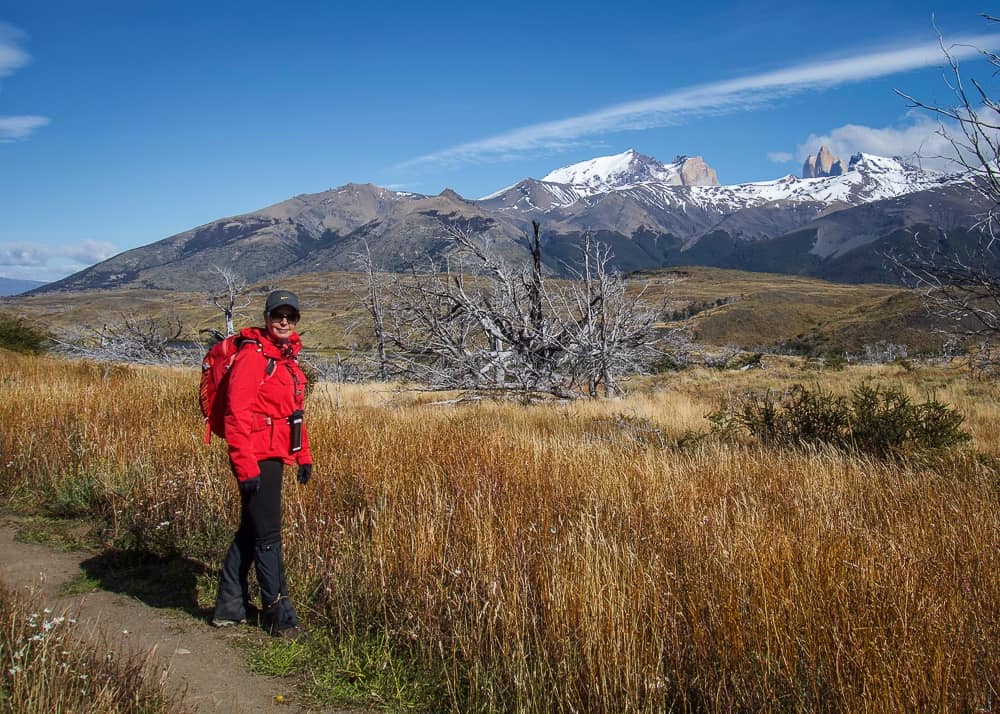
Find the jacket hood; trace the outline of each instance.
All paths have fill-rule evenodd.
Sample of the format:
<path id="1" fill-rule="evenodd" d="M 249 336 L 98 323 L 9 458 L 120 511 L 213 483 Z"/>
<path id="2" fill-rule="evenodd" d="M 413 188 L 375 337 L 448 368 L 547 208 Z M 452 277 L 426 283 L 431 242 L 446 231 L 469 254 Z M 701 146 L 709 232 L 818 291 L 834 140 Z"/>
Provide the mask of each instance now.
<path id="1" fill-rule="evenodd" d="M 276 358 L 280 357 L 282 352 L 281 345 L 273 339 L 269 332 L 265 328 L 257 327 L 247 327 L 239 331 L 239 337 L 258 341 L 262 346 L 264 353 Z M 301 349 L 301 340 L 298 332 L 293 332 L 288 339 L 288 343 L 291 347 L 294 355 L 298 355 Z"/>

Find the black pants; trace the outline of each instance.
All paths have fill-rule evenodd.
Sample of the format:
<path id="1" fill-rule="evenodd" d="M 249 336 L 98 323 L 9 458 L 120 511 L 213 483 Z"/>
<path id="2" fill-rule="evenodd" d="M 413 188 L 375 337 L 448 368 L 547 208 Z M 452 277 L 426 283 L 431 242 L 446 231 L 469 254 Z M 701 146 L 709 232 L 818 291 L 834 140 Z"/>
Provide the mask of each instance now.
<path id="1" fill-rule="evenodd" d="M 281 529 L 281 497 L 283 466 L 281 460 L 264 460 L 259 463 L 261 479 L 257 493 L 241 494 L 241 507 L 240 524 L 223 562 L 214 614 L 214 619 L 239 621 L 246 618 L 249 605 L 248 577 L 251 565 L 255 566 L 258 584 L 260 588 L 266 626 L 273 631 L 298 625 L 297 617 L 289 600 L 282 554 Z"/>

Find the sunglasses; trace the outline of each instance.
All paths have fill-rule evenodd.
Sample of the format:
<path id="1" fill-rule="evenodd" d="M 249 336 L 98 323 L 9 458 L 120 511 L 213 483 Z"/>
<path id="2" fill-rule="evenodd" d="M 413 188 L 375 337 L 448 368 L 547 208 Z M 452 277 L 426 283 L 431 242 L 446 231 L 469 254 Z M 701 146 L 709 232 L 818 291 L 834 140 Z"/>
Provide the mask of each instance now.
<path id="1" fill-rule="evenodd" d="M 280 312 L 272 312 L 268 315 L 270 320 L 275 323 L 279 323 L 286 320 L 289 324 L 296 324 L 299 320 L 299 316 L 293 313 Z"/>

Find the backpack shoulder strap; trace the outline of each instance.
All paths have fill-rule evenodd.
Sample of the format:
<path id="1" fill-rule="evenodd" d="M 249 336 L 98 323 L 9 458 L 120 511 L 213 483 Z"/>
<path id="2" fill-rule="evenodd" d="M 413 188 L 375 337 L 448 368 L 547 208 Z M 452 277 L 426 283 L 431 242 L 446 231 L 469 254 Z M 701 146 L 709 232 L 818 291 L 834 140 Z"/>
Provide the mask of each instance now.
<path id="1" fill-rule="evenodd" d="M 236 337 L 235 342 L 237 351 L 247 344 L 255 344 L 258 352 L 263 352 L 263 344 L 258 340 L 251 337 Z M 268 377 L 272 376 L 276 368 L 277 360 L 272 357 L 267 357 L 267 363 L 265 367 L 265 376 Z"/>

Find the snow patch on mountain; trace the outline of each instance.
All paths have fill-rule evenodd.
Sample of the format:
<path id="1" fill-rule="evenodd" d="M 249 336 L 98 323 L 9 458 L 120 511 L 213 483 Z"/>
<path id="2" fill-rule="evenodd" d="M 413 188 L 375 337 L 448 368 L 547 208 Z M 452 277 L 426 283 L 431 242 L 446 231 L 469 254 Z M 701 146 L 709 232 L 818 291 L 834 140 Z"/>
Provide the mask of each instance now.
<path id="1" fill-rule="evenodd" d="M 554 170 L 545 176 L 541 181 L 549 183 L 569 184 L 596 193 L 626 187 L 642 181 L 655 181 L 674 184 L 678 171 L 677 167 L 663 164 L 637 153 L 632 148 L 622 153 L 614 155 L 599 157 Z"/>
<path id="2" fill-rule="evenodd" d="M 718 181 L 714 170 L 705 164 L 701 157 L 678 156 L 672 163 L 666 164 L 630 149 L 622 153 L 592 159 L 554 170 L 542 178 L 542 182 L 569 185 L 579 192 L 588 195 L 603 193 L 649 183 L 659 183 L 669 185 L 717 185 Z"/>

